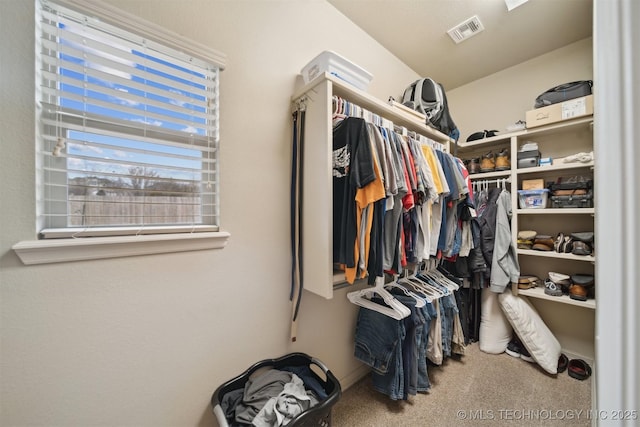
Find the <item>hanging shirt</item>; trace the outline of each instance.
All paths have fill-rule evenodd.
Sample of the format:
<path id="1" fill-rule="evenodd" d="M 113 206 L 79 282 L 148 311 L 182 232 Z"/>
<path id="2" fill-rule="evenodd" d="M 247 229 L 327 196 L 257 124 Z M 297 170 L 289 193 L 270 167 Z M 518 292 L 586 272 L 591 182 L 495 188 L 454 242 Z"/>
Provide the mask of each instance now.
<path id="1" fill-rule="evenodd" d="M 345 264 L 349 268 L 356 267 L 356 260 L 354 256 L 354 248 L 356 244 L 357 230 L 356 191 L 365 186 L 376 179 L 372 158 L 371 147 L 367 134 L 364 120 L 356 117 L 347 117 L 334 126 L 333 133 L 333 257 L 333 263 Z"/>
<path id="2" fill-rule="evenodd" d="M 374 203 L 379 200 L 385 198 L 385 191 L 383 182 L 383 178 L 375 150 L 374 142 L 370 139 L 371 153 L 371 158 L 374 168 L 375 179 L 364 186 L 356 190 L 355 198 L 356 206 L 356 224 L 357 234 L 356 239 L 358 243 L 354 248 L 354 256 L 357 266 L 353 268 L 347 266 L 345 269 L 345 276 L 348 283 L 353 283 L 358 274 L 358 266 L 361 266 L 361 271 L 360 278 L 365 278 L 367 271 L 367 265 L 369 256 L 370 244 L 370 236 L 373 223 L 374 209 Z"/>

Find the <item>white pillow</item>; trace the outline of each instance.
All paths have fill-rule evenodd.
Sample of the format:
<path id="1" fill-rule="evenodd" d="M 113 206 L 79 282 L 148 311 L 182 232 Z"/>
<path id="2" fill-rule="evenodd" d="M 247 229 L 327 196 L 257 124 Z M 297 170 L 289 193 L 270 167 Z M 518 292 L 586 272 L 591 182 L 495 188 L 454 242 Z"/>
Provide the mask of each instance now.
<path id="1" fill-rule="evenodd" d="M 503 353 L 512 337 L 512 327 L 500 307 L 497 293 L 493 292 L 488 288 L 483 288 L 481 296 L 481 317 L 479 329 L 479 347 L 481 351 L 492 354 L 498 354 Z"/>
<path id="2" fill-rule="evenodd" d="M 533 358 L 543 369 L 551 374 L 557 374 L 558 361 L 561 353 L 561 345 L 543 321 L 538 313 L 525 296 L 514 296 L 508 287 L 503 294 L 499 295 L 500 305 L 507 318 L 520 339 Z"/>

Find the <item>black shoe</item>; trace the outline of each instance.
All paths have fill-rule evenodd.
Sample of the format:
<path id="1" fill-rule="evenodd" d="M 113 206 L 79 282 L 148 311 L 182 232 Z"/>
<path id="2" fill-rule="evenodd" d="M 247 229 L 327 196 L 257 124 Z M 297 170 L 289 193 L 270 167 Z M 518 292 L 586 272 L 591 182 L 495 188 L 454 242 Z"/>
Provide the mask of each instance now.
<path id="1" fill-rule="evenodd" d="M 535 361 L 525 347 L 518 338 L 514 337 L 509 343 L 505 351 L 508 354 L 513 357 L 520 358 L 528 362 L 534 363 Z"/>
<path id="2" fill-rule="evenodd" d="M 513 357 L 518 358 L 521 356 L 521 346 L 519 341 L 514 339 L 512 339 L 508 344 L 506 349 L 505 352 L 509 355 Z"/>
<path id="3" fill-rule="evenodd" d="M 535 363 L 535 361 L 533 358 L 524 346 L 523 344 L 520 349 L 520 358 L 526 361 L 531 363 Z"/>

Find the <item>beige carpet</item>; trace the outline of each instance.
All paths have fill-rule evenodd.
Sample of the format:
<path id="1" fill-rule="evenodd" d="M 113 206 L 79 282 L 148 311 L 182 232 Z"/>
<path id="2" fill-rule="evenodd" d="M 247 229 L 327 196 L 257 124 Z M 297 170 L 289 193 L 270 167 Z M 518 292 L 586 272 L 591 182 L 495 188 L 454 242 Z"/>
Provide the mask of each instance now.
<path id="1" fill-rule="evenodd" d="M 468 425 L 497 426 L 506 425 L 529 426 L 590 426 L 591 390 L 591 378 L 585 381 L 579 381 L 569 376 L 566 371 L 556 376 L 548 374 L 537 365 L 505 354 L 493 355 L 480 351 L 478 344 L 474 343 L 466 347 L 466 355 L 458 359 L 446 359 L 442 366 L 429 366 L 428 372 L 432 387 L 430 392 L 409 397 L 408 401 L 394 401 L 373 389 L 370 374 L 345 391 L 332 410 L 332 425 L 336 427 L 347 427 L 428 426 L 441 427 Z"/>

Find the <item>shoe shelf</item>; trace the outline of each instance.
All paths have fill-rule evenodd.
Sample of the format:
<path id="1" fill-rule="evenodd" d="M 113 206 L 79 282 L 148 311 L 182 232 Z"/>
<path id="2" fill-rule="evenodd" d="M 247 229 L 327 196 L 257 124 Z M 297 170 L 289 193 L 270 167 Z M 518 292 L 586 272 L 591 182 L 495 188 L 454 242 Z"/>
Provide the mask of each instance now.
<path id="1" fill-rule="evenodd" d="M 508 136 L 517 136 L 519 139 L 524 140 L 528 137 L 533 136 L 542 136 L 554 134 L 567 130 L 585 128 L 592 130 L 593 124 L 593 116 L 584 116 L 576 119 L 566 120 L 552 124 L 527 129 L 509 134 Z"/>
<path id="2" fill-rule="evenodd" d="M 497 171 L 472 174 L 469 175 L 470 179 L 473 180 L 485 179 L 494 178 L 509 178 L 511 175 L 511 170 L 505 170 L 503 171 Z"/>
<path id="3" fill-rule="evenodd" d="M 530 249 L 517 249 L 517 254 L 520 255 L 534 256 L 548 258 L 552 258 L 569 260 L 589 262 L 595 262 L 595 256 L 587 255 L 575 255 L 571 253 L 560 253 L 553 251 L 542 251 Z"/>
<path id="4" fill-rule="evenodd" d="M 518 208 L 515 212 L 519 215 L 527 214 L 536 215 L 542 215 L 549 214 L 553 215 L 558 214 L 578 214 L 595 215 L 595 208 L 556 208 L 534 209 L 522 209 Z"/>
<path id="5" fill-rule="evenodd" d="M 591 169 L 594 167 L 594 163 L 592 160 L 591 162 L 581 163 L 563 163 L 551 165 L 544 166 L 540 166 L 528 168 L 521 168 L 516 171 L 518 175 L 540 173 L 544 173 L 553 172 L 576 169 Z"/>
<path id="6" fill-rule="evenodd" d="M 571 298 L 567 295 L 557 296 L 553 296 L 549 295 L 544 292 L 544 287 L 535 287 L 537 288 L 525 289 L 518 289 L 517 294 L 540 299 L 578 306 L 591 309 L 596 309 L 596 299 L 588 299 L 585 301 L 576 300 Z"/>
<path id="7" fill-rule="evenodd" d="M 523 180 L 543 179 L 546 187 L 547 183 L 576 176 L 582 176 L 593 180 L 594 161 L 564 163 L 563 159 L 576 153 L 593 151 L 593 116 L 588 116 L 511 133 L 511 165 L 517 165 L 517 151 L 524 143 L 531 142 L 537 143 L 542 157 L 549 157 L 553 159 L 554 164 L 527 168 L 514 167 L 512 178 L 512 205 L 513 209 L 512 228 L 513 239 L 517 240 L 518 230 L 535 230 L 540 234 L 547 234 L 555 237 L 561 231 L 594 230 L 593 218 L 596 213 L 595 208 L 563 208 L 523 209 L 519 207 L 517 190 L 522 188 Z M 537 275 L 544 280 L 548 271 L 595 273 L 596 256 L 592 255 L 578 255 L 553 251 L 540 251 L 532 249 L 515 249 L 522 269 Z M 544 291 L 544 286 L 528 289 L 519 289 L 513 284 L 514 293 L 541 300 L 570 305 L 595 310 L 596 302 L 593 298 L 586 301 L 575 300 L 566 295 L 559 296 L 547 295 Z M 561 319 L 562 307 L 555 304 L 548 306 L 548 313 Z"/>
<path id="8" fill-rule="evenodd" d="M 466 142 L 458 142 L 457 145 L 458 150 L 468 151 L 475 149 L 487 149 L 508 146 L 510 142 L 510 138 L 515 134 L 510 133 L 509 134 L 499 135 L 492 137 Z"/>

